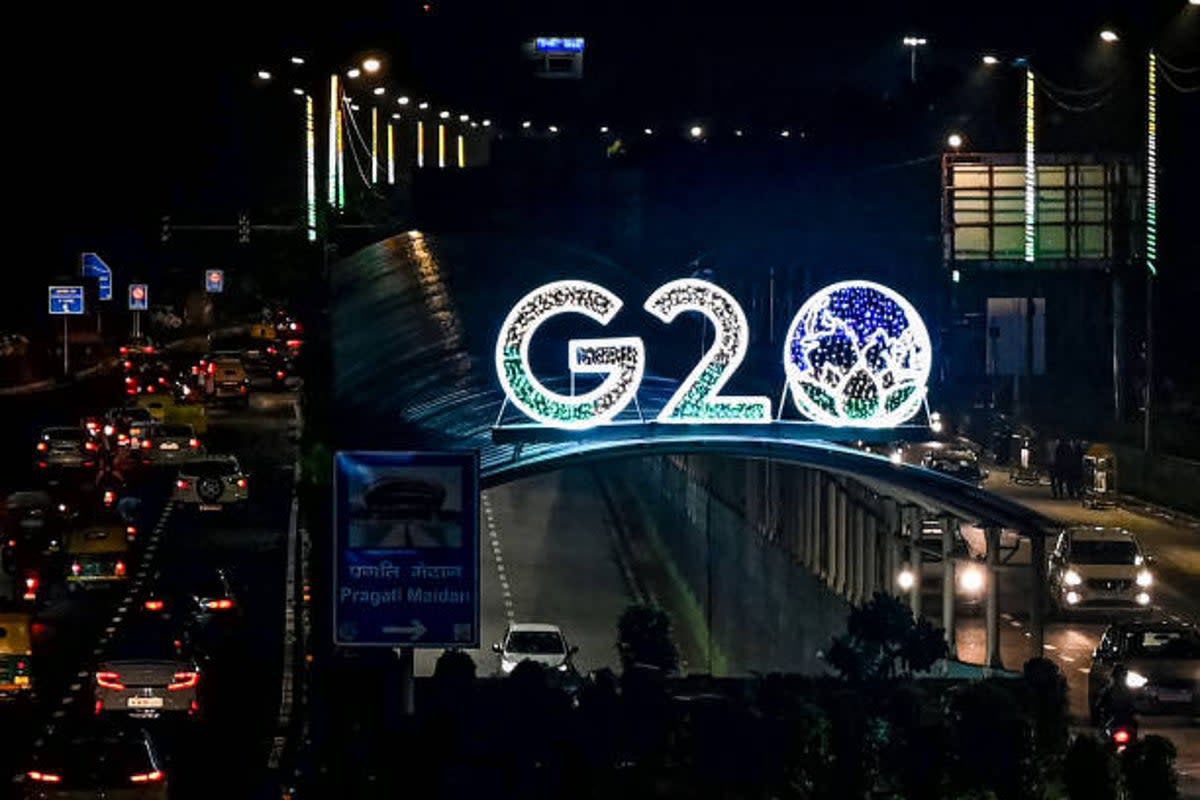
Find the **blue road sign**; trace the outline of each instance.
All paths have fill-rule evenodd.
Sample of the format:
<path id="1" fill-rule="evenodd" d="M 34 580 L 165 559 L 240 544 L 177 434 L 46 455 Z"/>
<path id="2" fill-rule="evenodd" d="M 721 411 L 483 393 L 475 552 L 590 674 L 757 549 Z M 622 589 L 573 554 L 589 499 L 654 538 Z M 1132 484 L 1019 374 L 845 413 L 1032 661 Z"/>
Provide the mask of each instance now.
<path id="1" fill-rule="evenodd" d="M 224 274 L 223 270 L 217 269 L 209 269 L 205 271 L 205 284 L 206 292 L 211 293 L 222 293 L 224 288 Z"/>
<path id="2" fill-rule="evenodd" d="M 112 271 L 104 261 L 95 253 L 83 253 L 81 257 L 81 273 L 83 277 L 94 277 L 98 279 L 98 299 L 102 301 L 108 301 L 112 299 Z"/>
<path id="3" fill-rule="evenodd" d="M 128 310 L 133 311 L 147 311 L 149 303 L 149 293 L 147 284 L 130 284 L 128 287 Z"/>
<path id="4" fill-rule="evenodd" d="M 50 286 L 48 298 L 49 314 L 54 315 L 83 315 L 85 311 L 84 286 Z"/>
<path id="5" fill-rule="evenodd" d="M 334 641 L 335 645 L 434 648 L 480 646 L 479 551 L 479 468 L 477 452 L 362 452 L 338 451 L 335 463 Z"/>

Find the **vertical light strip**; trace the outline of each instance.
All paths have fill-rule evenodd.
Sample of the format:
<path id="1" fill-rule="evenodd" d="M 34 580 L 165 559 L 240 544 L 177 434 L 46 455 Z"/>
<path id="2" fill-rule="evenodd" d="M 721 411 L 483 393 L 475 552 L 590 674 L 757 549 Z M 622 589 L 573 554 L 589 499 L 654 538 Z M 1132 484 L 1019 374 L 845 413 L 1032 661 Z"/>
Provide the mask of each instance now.
<path id="1" fill-rule="evenodd" d="M 1156 85 L 1157 59 L 1155 51 L 1150 51 L 1148 60 L 1147 107 L 1146 195 L 1145 248 L 1146 265 L 1151 277 L 1157 274 L 1157 94 Z"/>
<path id="2" fill-rule="evenodd" d="M 316 225 L 317 219 L 316 201 L 315 150 L 315 117 L 313 97 L 306 93 L 305 98 L 306 193 L 306 217 L 307 237 L 308 241 L 316 241 L 317 235 Z"/>
<path id="3" fill-rule="evenodd" d="M 345 205 L 344 156 L 344 110 L 339 107 L 337 118 L 337 198 L 336 204 L 338 209 L 343 209 Z"/>
<path id="4" fill-rule="evenodd" d="M 438 164 L 439 168 L 445 168 L 445 125 L 439 123 L 438 128 Z"/>
<path id="5" fill-rule="evenodd" d="M 1036 208 L 1037 176 L 1035 154 L 1035 80 L 1032 67 L 1026 67 L 1025 149 L 1024 242 L 1024 261 L 1030 263 L 1034 263 L 1036 252 Z"/>
<path id="6" fill-rule="evenodd" d="M 419 121 L 416 123 L 417 133 L 417 164 L 418 168 L 424 168 L 425 135 L 423 122 Z"/>
<path id="7" fill-rule="evenodd" d="M 465 168 L 465 149 L 464 136 L 461 134 L 457 134 L 457 160 L 459 168 Z"/>
<path id="8" fill-rule="evenodd" d="M 371 156 L 372 161 L 371 168 L 371 180 L 373 184 L 378 182 L 378 169 L 379 165 L 378 142 L 378 107 L 372 107 L 371 121 L 372 127 L 372 133 Z"/>
<path id="9" fill-rule="evenodd" d="M 387 122 L 387 181 L 389 185 L 394 185 L 395 181 L 395 170 L 394 129 L 393 123 Z"/>
<path id="10" fill-rule="evenodd" d="M 335 207 L 337 203 L 337 152 L 339 101 L 339 80 L 337 74 L 330 76 L 329 117 L 328 143 L 327 200 L 330 207 Z"/>

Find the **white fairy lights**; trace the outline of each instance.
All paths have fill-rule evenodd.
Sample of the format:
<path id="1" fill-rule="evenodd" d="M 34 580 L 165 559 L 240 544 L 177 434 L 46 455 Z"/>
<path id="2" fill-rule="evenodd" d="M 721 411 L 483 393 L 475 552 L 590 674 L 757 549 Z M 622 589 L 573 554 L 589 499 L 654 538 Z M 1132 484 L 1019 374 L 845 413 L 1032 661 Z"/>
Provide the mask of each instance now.
<path id="1" fill-rule="evenodd" d="M 826 287 L 805 302 L 791 323 L 783 352 L 785 369 L 796 408 L 811 420 L 832 426 L 889 427 L 903 423 L 915 415 L 923 403 L 933 354 L 930 338 L 918 313 L 901 295 L 884 286 L 866 281 L 846 281 Z"/>

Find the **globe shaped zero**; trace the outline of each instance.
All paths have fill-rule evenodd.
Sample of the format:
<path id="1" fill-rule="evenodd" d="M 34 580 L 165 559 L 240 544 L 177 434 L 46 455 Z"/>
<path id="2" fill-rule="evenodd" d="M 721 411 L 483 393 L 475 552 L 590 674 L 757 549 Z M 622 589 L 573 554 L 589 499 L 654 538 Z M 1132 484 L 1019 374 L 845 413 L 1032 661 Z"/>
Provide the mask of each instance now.
<path id="1" fill-rule="evenodd" d="M 932 359 L 931 342 L 922 319 L 907 300 L 889 288 L 869 281 L 853 280 L 829 285 L 808 299 L 793 318 L 786 335 L 783 356 L 786 379 L 797 410 L 810 420 L 828 426 L 882 428 L 904 424 L 923 407 Z M 584 430 L 613 422 L 637 394 L 645 371 L 646 349 L 639 336 L 581 339 L 568 341 L 568 369 L 574 374 L 593 373 L 604 377 L 591 391 L 564 396 L 536 378 L 527 353 L 536 328 L 553 316 L 574 312 L 607 327 L 622 307 L 622 300 L 606 288 L 583 280 L 561 280 L 533 289 L 513 306 L 500 329 L 494 354 L 497 376 L 509 402 L 535 422 L 557 429 Z M 718 330 L 712 344 L 660 412 L 655 422 L 768 424 L 772 421 L 771 398 L 760 396 L 726 396 L 720 391 L 744 360 L 750 335 L 748 320 L 737 301 L 721 287 L 699 278 L 671 280 L 653 292 L 642 308 L 667 325 L 683 312 L 703 313 Z"/>

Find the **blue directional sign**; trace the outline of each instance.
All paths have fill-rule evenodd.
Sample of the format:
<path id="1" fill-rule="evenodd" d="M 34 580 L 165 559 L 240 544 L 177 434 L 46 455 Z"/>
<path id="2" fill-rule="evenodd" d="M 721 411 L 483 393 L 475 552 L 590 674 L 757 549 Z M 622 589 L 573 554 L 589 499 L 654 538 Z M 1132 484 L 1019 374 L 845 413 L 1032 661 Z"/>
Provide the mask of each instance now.
<path id="1" fill-rule="evenodd" d="M 48 309 L 50 315 L 83 315 L 85 311 L 84 286 L 49 286 Z"/>
<path id="2" fill-rule="evenodd" d="M 205 284 L 206 292 L 211 293 L 222 293 L 224 288 L 224 274 L 223 270 L 217 269 L 209 269 L 205 271 Z"/>
<path id="3" fill-rule="evenodd" d="M 479 551 L 479 465 L 477 452 L 369 452 L 343 451 L 336 454 L 334 482 L 335 501 L 334 614 L 334 641 L 335 645 L 433 648 L 480 646 Z"/>
<path id="4" fill-rule="evenodd" d="M 83 253 L 81 257 L 81 273 L 83 277 L 94 277 L 98 279 L 98 299 L 102 301 L 108 301 L 112 299 L 112 272 L 108 265 L 95 253 Z"/>
<path id="5" fill-rule="evenodd" d="M 583 37 L 535 37 L 535 51 L 543 53 L 559 54 L 572 53 L 583 53 L 585 46 L 585 41 Z"/>
<path id="6" fill-rule="evenodd" d="M 130 284 L 128 287 L 128 310 L 133 311 L 144 311 L 148 310 L 149 300 L 149 292 L 147 284 Z"/>

